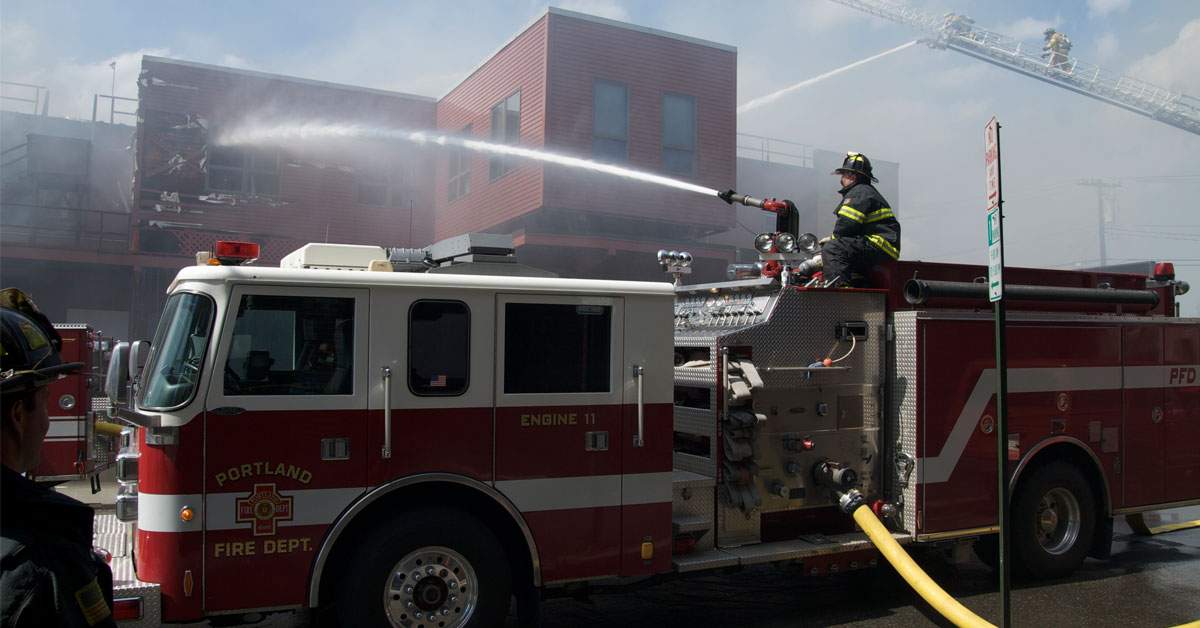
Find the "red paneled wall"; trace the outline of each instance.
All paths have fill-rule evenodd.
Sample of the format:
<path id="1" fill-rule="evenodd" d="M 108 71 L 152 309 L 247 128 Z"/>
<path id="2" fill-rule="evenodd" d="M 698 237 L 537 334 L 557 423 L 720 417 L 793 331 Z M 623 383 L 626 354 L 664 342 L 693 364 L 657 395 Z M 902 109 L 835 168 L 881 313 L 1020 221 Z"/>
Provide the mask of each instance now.
<path id="1" fill-rule="evenodd" d="M 593 120 L 593 83 L 598 79 L 626 85 L 629 108 L 629 167 L 662 173 L 662 99 L 665 92 L 690 96 L 696 99 L 697 140 L 695 174 L 684 179 L 713 188 L 732 187 L 736 176 L 736 51 L 680 39 L 553 13 L 550 17 L 549 88 L 546 128 L 547 146 L 554 150 L 591 156 Z M 633 216 L 724 230 L 733 227 L 735 214 L 725 203 L 686 192 L 607 177 L 582 177 L 574 172 L 547 168 L 545 202 L 547 206 Z"/>
<path id="2" fill-rule="evenodd" d="M 437 106 L 437 126 L 440 131 L 456 133 L 471 125 L 471 135 L 477 139 L 491 140 L 490 109 L 520 89 L 520 145 L 531 148 L 544 147 L 545 127 L 547 15 L 522 33 L 440 100 Z M 524 161 L 516 163 L 516 168 L 494 181 L 489 180 L 489 156 L 479 153 L 468 153 L 470 164 L 470 193 L 452 201 L 448 199 L 448 158 L 444 155 L 437 160 L 437 183 L 435 195 L 437 240 L 470 231 L 479 231 L 536 209 L 542 205 L 543 168 L 540 163 Z"/>

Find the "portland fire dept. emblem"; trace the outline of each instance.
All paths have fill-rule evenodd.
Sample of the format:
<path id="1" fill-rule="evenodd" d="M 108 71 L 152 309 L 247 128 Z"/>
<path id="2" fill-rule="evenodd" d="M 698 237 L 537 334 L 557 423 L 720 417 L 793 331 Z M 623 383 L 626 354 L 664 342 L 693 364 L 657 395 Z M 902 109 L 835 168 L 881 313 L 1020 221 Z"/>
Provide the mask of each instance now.
<path id="1" fill-rule="evenodd" d="M 289 496 L 285 497 L 280 496 L 274 483 L 268 484 L 255 484 L 252 492 L 249 496 L 236 499 L 236 519 L 237 523 L 253 522 L 253 536 L 275 535 L 278 521 L 291 521 L 293 517 L 293 497 Z"/>

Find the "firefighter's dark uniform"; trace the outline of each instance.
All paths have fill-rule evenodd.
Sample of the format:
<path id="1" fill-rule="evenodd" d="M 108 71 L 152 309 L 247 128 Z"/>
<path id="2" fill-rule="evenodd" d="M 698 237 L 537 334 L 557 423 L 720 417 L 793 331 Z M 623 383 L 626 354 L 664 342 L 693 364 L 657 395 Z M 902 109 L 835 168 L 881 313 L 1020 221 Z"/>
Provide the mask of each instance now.
<path id="1" fill-rule="evenodd" d="M 89 506 L 39 485 L 21 475 L 17 470 L 30 463 L 23 449 L 14 450 L 20 454 L 0 465 L 0 628 L 69 627 L 116 627 L 112 615 L 112 570 L 92 551 L 93 513 Z M 64 363 L 61 358 L 61 339 L 47 318 L 18 289 L 0 289 L 0 396 L 36 393 L 58 377 L 80 370 L 81 363 Z M 7 431 L 12 415 L 0 417 L 5 424 L 4 442 L 21 448 L 23 434 L 12 435 Z M 44 415 L 48 409 L 39 406 L 32 412 Z M 16 423 L 10 428 L 20 431 Z"/>
<path id="2" fill-rule="evenodd" d="M 853 284 L 855 274 L 865 276 L 872 268 L 889 260 L 899 259 L 900 250 L 900 226 L 889 204 L 873 186 L 864 182 L 858 182 L 840 190 L 842 198 L 835 210 L 836 219 L 831 240 L 824 245 L 822 250 L 823 274 L 826 281 L 840 280 L 846 284 Z"/>
<path id="3" fill-rule="evenodd" d="M 0 628 L 65 626 L 70 627 L 116 626 L 111 614 L 112 577 L 110 568 L 92 552 L 93 511 L 87 505 L 38 485 L 6 467 L 0 466 L 3 475 L 0 499 Z"/>

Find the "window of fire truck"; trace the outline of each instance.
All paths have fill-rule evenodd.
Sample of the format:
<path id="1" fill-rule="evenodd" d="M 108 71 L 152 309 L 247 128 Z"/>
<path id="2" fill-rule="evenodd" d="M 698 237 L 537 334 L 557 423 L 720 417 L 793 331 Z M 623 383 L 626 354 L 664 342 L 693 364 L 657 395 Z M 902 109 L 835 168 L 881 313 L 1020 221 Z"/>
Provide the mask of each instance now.
<path id="1" fill-rule="evenodd" d="M 224 370 L 224 395 L 229 396 L 260 395 L 351 395 L 353 390 L 354 336 L 354 298 L 266 295 L 242 295 L 232 335 L 232 340 Z"/>
<path id="2" fill-rule="evenodd" d="M 457 396 L 465 393 L 469 385 L 470 325 L 470 312 L 466 304 L 460 301 L 421 300 L 414 302 L 409 311 L 409 352 L 408 357 L 409 387 L 413 394 L 420 396 Z"/>
<path id="3" fill-rule="evenodd" d="M 153 351 L 146 368 L 139 406 L 147 409 L 166 410 L 182 407 L 192 399 L 199 379 L 211 333 L 215 306 L 209 297 L 192 293 L 176 293 L 168 299 L 152 344 Z"/>
<path id="4" fill-rule="evenodd" d="M 504 394 L 543 393 L 542 394 L 610 392 L 612 320 L 612 307 L 607 305 L 520 303 L 507 303 L 505 307 Z"/>

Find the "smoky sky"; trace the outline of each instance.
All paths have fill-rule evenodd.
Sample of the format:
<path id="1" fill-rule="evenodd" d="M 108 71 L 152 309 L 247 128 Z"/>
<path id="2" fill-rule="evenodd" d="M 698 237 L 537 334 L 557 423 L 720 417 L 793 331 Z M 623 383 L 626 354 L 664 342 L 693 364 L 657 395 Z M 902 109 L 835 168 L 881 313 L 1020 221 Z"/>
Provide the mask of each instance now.
<path id="1" fill-rule="evenodd" d="M 1107 253 L 1110 261 L 1176 260 L 1179 276 L 1200 285 L 1200 212 L 1192 207 L 1200 189 L 1200 137 L 949 51 L 918 45 L 823 81 L 739 117 L 738 130 L 836 150 L 854 150 L 899 164 L 905 259 L 985 263 L 983 126 L 993 114 L 1001 121 L 1008 263 L 1065 268 L 1098 263 L 1098 216 L 1108 220 Z M 545 2 L 363 3 L 301 12 L 286 3 L 204 6 L 3 1 L 0 77 L 50 86 L 52 115 L 91 117 L 91 93 L 108 93 L 115 59 L 118 95 L 134 97 L 141 53 L 440 97 L 545 10 Z M 763 2 L 574 0 L 557 6 L 732 45 L 738 47 L 739 104 L 912 40 L 921 33 L 823 0 Z M 1076 0 L 1060 2 L 959 0 L 909 3 L 932 14 L 968 13 L 980 27 L 1003 32 L 1040 46 L 1041 30 L 1052 25 L 1072 37 L 1075 56 L 1174 90 L 1200 96 L 1200 4 L 1185 1 Z M 1095 189 L 1077 183 L 1092 177 L 1121 184 L 1100 206 Z M 1187 315 L 1200 315 L 1200 299 L 1191 294 L 1184 300 Z M 829 195 L 832 209 L 836 183 L 831 177 Z M 769 197 L 771 190 L 742 190 Z"/>

